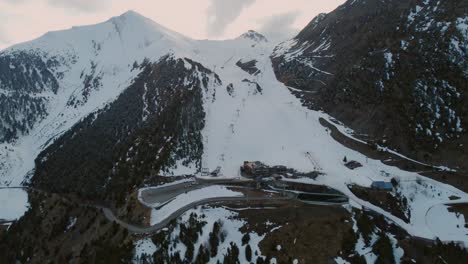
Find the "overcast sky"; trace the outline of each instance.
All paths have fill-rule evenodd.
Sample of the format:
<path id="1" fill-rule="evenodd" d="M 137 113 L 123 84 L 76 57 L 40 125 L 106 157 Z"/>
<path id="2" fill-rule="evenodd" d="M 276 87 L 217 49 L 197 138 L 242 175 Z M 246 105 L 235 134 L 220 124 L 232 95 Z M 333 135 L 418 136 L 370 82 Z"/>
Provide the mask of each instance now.
<path id="1" fill-rule="evenodd" d="M 49 31 L 69 28 L 75 25 L 95 24 L 106 20 L 113 16 L 117 16 L 128 10 L 133 10 L 171 29 L 190 37 L 198 39 L 222 39 L 235 37 L 250 29 L 258 30 L 271 38 L 280 39 L 297 32 L 302 28 L 318 13 L 331 11 L 346 0 L 0 0 L 0 49 L 13 44 L 34 39 Z"/>

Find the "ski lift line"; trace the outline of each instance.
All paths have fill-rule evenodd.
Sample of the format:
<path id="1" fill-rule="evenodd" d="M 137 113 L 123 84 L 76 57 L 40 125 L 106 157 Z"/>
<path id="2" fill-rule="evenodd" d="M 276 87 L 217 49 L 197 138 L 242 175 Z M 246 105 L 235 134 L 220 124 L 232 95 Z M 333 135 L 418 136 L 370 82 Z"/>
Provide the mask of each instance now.
<path id="1" fill-rule="evenodd" d="M 224 63 L 222 67 L 224 67 L 234 58 L 235 54 L 233 55 Z"/>
<path id="2" fill-rule="evenodd" d="M 306 152 L 305 155 L 309 160 L 314 167 L 314 169 L 321 171 L 323 169 L 320 166 L 312 156 L 313 155 L 309 152 Z"/>
<path id="3" fill-rule="evenodd" d="M 227 127 L 227 131 L 225 135 L 223 149 L 222 153 L 220 154 L 218 159 L 221 164 L 219 165 L 224 165 L 229 148 L 232 145 L 228 143 L 231 142 L 233 137 L 235 133 L 235 126 L 236 128 L 240 118 L 243 107 L 239 106 L 240 107 L 237 107 L 233 113 L 233 119 L 232 117 L 231 122 Z M 245 101 L 245 97 L 242 102 L 242 104 L 245 104 L 244 99 Z"/>
<path id="4" fill-rule="evenodd" d="M 238 108 L 237 114 L 234 114 L 233 121 L 228 125 L 227 129 L 227 133 L 225 137 L 225 143 L 223 147 L 223 153 L 219 156 L 220 163 L 224 163 L 225 161 L 226 153 L 228 153 L 228 149 L 230 145 L 229 142 L 233 141 L 232 140 L 232 138 L 235 133 L 235 129 L 234 129 L 240 118 L 240 111 Z"/>
<path id="5" fill-rule="evenodd" d="M 204 151 L 202 157 L 202 170 L 204 169 L 208 170 L 208 156 L 207 158 L 208 153 L 209 139 L 208 135 L 210 134 L 208 130 L 206 134 L 206 135 L 203 140 L 204 140 Z M 209 104 L 205 104 L 206 106 L 206 120 L 211 120 L 211 104 L 207 103 Z M 210 88 L 214 89 L 214 78 L 210 78 L 210 83 L 209 90 Z M 209 101 L 210 99 L 210 97 L 207 93 L 207 97 L 206 100 Z M 209 126 L 206 126 L 207 129 L 209 129 Z"/>

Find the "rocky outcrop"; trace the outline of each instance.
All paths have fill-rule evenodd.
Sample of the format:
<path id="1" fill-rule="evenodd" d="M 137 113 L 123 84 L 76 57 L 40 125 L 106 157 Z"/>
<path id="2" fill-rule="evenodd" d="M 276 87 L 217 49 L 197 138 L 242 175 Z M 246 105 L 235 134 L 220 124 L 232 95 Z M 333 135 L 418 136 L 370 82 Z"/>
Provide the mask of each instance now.
<path id="1" fill-rule="evenodd" d="M 237 66 L 243 70 L 251 75 L 253 75 L 255 76 L 257 75 L 262 72 L 256 67 L 257 61 L 255 60 L 247 61 L 245 62 L 241 60 L 239 60 L 236 64 Z"/>
<path id="2" fill-rule="evenodd" d="M 252 40 L 256 42 L 268 42 L 267 38 L 263 35 L 253 30 L 248 30 L 248 31 L 237 38 L 242 39 L 248 39 Z"/>

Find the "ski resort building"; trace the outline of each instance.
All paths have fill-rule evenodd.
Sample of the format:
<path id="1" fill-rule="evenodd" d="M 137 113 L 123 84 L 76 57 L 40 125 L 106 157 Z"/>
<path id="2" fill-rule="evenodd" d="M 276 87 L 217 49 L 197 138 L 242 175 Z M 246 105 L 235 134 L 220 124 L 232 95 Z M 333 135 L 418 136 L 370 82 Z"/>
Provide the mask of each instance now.
<path id="1" fill-rule="evenodd" d="M 271 176 L 274 174 L 284 174 L 287 172 L 287 168 L 284 166 L 279 165 L 270 167 L 259 161 L 244 161 L 243 165 L 240 169 L 242 173 L 248 176 L 255 177 L 266 177 Z"/>

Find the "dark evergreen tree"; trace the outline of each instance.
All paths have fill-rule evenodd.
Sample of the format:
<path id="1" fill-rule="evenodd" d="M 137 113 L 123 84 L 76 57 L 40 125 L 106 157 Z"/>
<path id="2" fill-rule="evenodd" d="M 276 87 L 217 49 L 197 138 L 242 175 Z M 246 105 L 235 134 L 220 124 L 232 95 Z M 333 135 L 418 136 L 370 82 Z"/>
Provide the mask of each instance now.
<path id="1" fill-rule="evenodd" d="M 213 229 L 211 233 L 210 231 L 209 237 L 209 241 L 210 247 L 211 257 L 215 257 L 216 256 L 218 251 L 219 241 L 220 226 L 219 222 L 215 222 L 213 226 Z"/>
<path id="2" fill-rule="evenodd" d="M 373 246 L 373 250 L 374 252 L 377 256 L 376 264 L 391 264 L 395 263 L 395 258 L 393 252 L 393 247 L 389 237 L 388 237 L 386 233 L 382 232 L 381 232 L 379 238 Z"/>
<path id="3" fill-rule="evenodd" d="M 250 237 L 249 233 L 247 233 L 243 235 L 242 240 L 242 245 L 244 245 L 248 243 L 249 243 L 250 239 Z"/>
<path id="4" fill-rule="evenodd" d="M 240 264 L 239 259 L 239 249 L 236 244 L 235 244 L 231 242 L 230 247 L 227 252 L 227 253 L 224 257 L 223 264 Z"/>
<path id="5" fill-rule="evenodd" d="M 250 246 L 251 245 L 247 245 L 245 249 L 245 253 L 247 261 L 249 261 L 250 262 L 252 258 L 252 250 Z"/>

